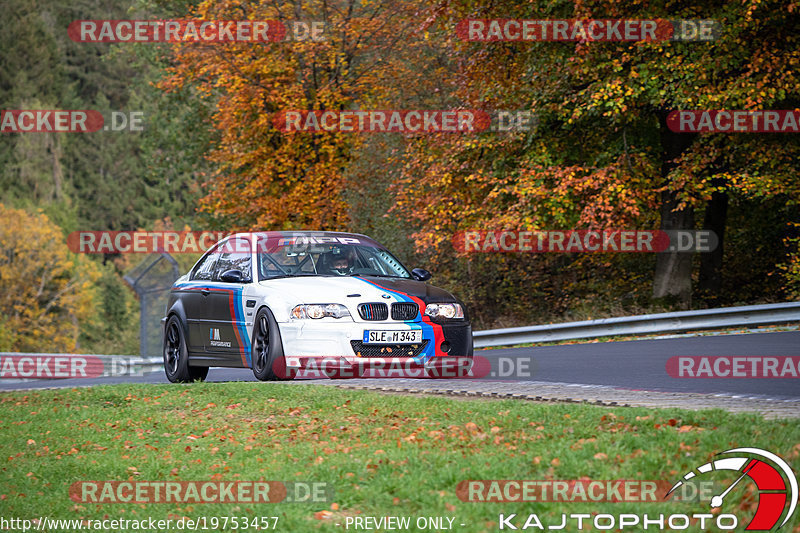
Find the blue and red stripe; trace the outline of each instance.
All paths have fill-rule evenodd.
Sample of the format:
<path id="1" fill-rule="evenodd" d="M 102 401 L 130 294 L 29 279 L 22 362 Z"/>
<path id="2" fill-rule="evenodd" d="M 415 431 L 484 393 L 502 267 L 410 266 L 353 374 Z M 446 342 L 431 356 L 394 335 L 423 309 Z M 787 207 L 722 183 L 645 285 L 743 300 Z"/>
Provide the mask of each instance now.
<path id="1" fill-rule="evenodd" d="M 242 303 L 242 288 L 237 288 L 223 287 L 207 284 L 197 285 L 185 284 L 175 285 L 176 289 L 197 291 L 204 290 L 229 294 L 228 302 L 231 319 L 231 322 L 238 345 L 242 363 L 247 368 L 251 368 L 251 345 L 244 317 L 245 315 Z"/>
<path id="2" fill-rule="evenodd" d="M 356 278 L 388 293 L 394 296 L 398 301 L 405 302 L 412 302 L 417 304 L 422 321 L 408 320 L 403 322 L 410 325 L 419 325 L 423 331 L 423 338 L 431 341 L 419 357 L 425 361 L 435 356 L 443 356 L 446 354 L 439 349 L 444 339 L 444 333 L 441 325 L 435 323 L 428 317 L 424 313 L 426 305 L 420 298 L 413 296 L 401 291 L 387 288 L 375 282 L 361 278 Z"/>

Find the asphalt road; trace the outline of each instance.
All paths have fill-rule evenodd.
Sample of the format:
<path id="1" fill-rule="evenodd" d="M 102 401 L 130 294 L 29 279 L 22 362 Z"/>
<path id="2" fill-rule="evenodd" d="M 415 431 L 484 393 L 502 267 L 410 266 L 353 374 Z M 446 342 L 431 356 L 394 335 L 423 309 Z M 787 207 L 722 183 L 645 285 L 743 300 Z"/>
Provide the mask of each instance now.
<path id="1" fill-rule="evenodd" d="M 493 350 L 495 357 L 533 357 L 535 364 L 534 380 L 541 381 L 613 386 L 627 389 L 678 392 L 692 392 L 755 395 L 773 398 L 800 398 L 800 377 L 794 379 L 700 378 L 691 379 L 670 377 L 666 370 L 667 359 L 674 356 L 800 356 L 800 331 L 752 334 L 670 338 L 622 342 L 613 342 L 529 348 L 516 348 Z"/>
<path id="2" fill-rule="evenodd" d="M 475 355 L 485 357 L 491 365 L 492 372 L 485 378 L 494 381 L 537 381 L 618 387 L 625 389 L 676 392 L 717 393 L 779 399 L 800 399 L 800 378 L 766 379 L 735 378 L 731 379 L 690 379 L 670 377 L 666 369 L 668 358 L 675 356 L 800 356 L 800 331 L 751 334 L 669 338 L 648 340 L 486 350 L 477 351 Z M 167 383 L 163 373 L 157 372 L 143 376 L 91 379 L 45 380 L 14 383 L 0 380 L 0 390 L 83 386 L 99 384 L 148 383 Z M 250 370 L 217 368 L 210 371 L 208 380 L 214 382 L 237 381 L 256 381 Z M 304 383 L 313 383 L 317 380 L 303 380 Z"/>

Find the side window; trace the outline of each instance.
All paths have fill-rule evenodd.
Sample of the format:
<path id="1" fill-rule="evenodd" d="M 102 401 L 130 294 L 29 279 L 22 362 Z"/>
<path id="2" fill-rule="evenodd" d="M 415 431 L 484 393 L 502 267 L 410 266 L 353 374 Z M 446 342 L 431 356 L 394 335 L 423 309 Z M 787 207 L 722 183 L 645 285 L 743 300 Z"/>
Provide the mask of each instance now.
<path id="1" fill-rule="evenodd" d="M 191 278 L 193 280 L 209 280 L 213 279 L 215 268 L 219 255 L 215 250 L 211 250 L 197 265 L 193 271 Z"/>
<path id="2" fill-rule="evenodd" d="M 240 270 L 243 274 L 243 279 L 249 282 L 252 278 L 251 267 L 252 257 L 250 241 L 242 238 L 230 240 L 221 246 L 217 254 L 220 257 L 215 270 L 214 280 L 219 280 L 220 276 L 225 272 L 233 269 Z"/>

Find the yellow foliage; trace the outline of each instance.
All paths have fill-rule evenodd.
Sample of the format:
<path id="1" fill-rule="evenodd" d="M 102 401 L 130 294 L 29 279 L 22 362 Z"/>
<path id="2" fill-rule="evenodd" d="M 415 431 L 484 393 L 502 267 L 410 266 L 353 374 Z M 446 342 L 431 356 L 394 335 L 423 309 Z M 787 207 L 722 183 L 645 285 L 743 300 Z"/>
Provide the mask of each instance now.
<path id="1" fill-rule="evenodd" d="M 87 258 L 70 252 L 61 229 L 40 212 L 34 214 L 24 210 L 9 208 L 0 203 L 0 347 L 6 350 L 28 352 L 76 352 L 80 320 L 89 319 L 94 313 L 95 285 L 100 276 L 99 268 Z"/>

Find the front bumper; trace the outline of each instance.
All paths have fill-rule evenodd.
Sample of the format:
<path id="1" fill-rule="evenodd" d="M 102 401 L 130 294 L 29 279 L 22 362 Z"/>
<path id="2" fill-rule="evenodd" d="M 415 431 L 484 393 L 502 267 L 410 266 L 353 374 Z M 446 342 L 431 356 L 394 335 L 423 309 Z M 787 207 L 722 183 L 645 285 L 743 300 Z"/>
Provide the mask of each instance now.
<path id="1" fill-rule="evenodd" d="M 453 356 L 443 357 L 434 357 L 424 362 L 408 358 L 361 358 L 354 361 L 345 357 L 334 357 L 297 356 L 286 358 L 286 369 L 295 378 L 335 378 L 339 379 L 354 378 L 443 378 L 454 379 L 475 377 L 472 373 L 473 358 Z"/>
<path id="2" fill-rule="evenodd" d="M 357 322 L 332 319 L 331 320 L 294 320 L 279 324 L 287 366 L 296 366 L 292 363 L 313 358 L 339 358 L 349 365 L 366 365 L 365 360 L 376 361 L 380 359 L 389 359 L 412 360 L 422 365 L 435 357 L 456 356 L 471 357 L 473 352 L 471 325 L 466 321 L 447 324 L 438 324 L 431 322 Z M 423 346 L 403 344 L 363 344 L 365 330 L 407 331 L 411 329 L 422 329 Z"/>

